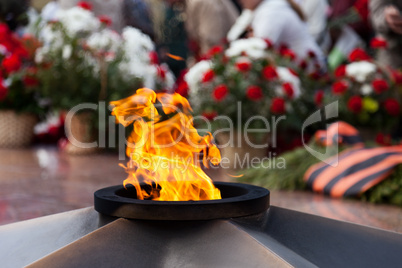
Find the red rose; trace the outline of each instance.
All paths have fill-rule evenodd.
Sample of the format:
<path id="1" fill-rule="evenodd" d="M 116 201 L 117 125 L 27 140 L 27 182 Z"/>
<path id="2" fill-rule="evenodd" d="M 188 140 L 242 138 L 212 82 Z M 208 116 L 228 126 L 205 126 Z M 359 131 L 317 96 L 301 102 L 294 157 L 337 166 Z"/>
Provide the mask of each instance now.
<path id="1" fill-rule="evenodd" d="M 371 59 L 367 53 L 362 49 L 360 48 L 356 48 L 350 53 L 349 57 L 349 61 L 353 62 L 356 61 L 360 61 L 369 60 Z"/>
<path id="2" fill-rule="evenodd" d="M 204 112 L 203 111 L 202 116 L 208 120 L 212 120 L 218 115 L 216 111 L 212 111 L 208 112 Z"/>
<path id="3" fill-rule="evenodd" d="M 261 88 L 257 86 L 249 86 L 247 89 L 247 90 L 246 94 L 248 98 L 254 101 L 258 101 L 261 100 L 264 96 Z"/>
<path id="4" fill-rule="evenodd" d="M 220 54 L 224 51 L 223 50 L 222 46 L 213 46 L 207 53 L 207 58 L 211 58 L 215 56 L 216 55 Z"/>
<path id="5" fill-rule="evenodd" d="M 24 85 L 29 88 L 30 87 L 35 87 L 39 85 L 39 82 L 35 77 L 28 75 L 24 77 L 23 80 Z"/>
<path id="6" fill-rule="evenodd" d="M 400 112 L 400 106 L 398 102 L 394 99 L 387 99 L 386 101 L 385 99 L 384 105 L 385 109 L 389 115 L 394 116 L 398 116 Z"/>
<path id="7" fill-rule="evenodd" d="M 314 51 L 310 50 L 308 52 L 308 56 L 311 58 L 316 58 L 316 53 Z"/>
<path id="8" fill-rule="evenodd" d="M 363 105 L 362 98 L 359 96 L 352 96 L 349 100 L 347 104 L 348 109 L 354 113 L 356 113 L 356 114 L 361 112 Z"/>
<path id="9" fill-rule="evenodd" d="M 226 85 L 222 84 L 216 87 L 213 92 L 213 98 L 218 102 L 223 100 L 227 95 L 229 90 L 228 89 Z"/>
<path id="10" fill-rule="evenodd" d="M 3 101 L 6 97 L 8 93 L 8 89 L 4 84 L 4 82 L 0 80 L 0 101 Z"/>
<path id="11" fill-rule="evenodd" d="M 290 49 L 284 49 L 280 51 L 280 53 L 283 57 L 288 58 L 292 61 L 296 59 L 296 54 Z"/>
<path id="12" fill-rule="evenodd" d="M 81 1 L 77 3 L 77 7 L 78 6 L 84 9 L 91 11 L 92 9 L 92 4 L 88 2 L 84 1 Z"/>
<path id="13" fill-rule="evenodd" d="M 2 67 L 6 70 L 7 73 L 11 73 L 19 70 L 20 69 L 22 64 L 20 58 L 15 54 L 13 54 L 3 59 L 2 63 Z"/>
<path id="14" fill-rule="evenodd" d="M 339 82 L 335 82 L 332 86 L 332 93 L 335 95 L 342 95 L 348 88 L 348 84 L 344 81 L 337 81 Z"/>
<path id="15" fill-rule="evenodd" d="M 320 71 L 317 71 L 313 72 L 309 74 L 310 78 L 316 80 L 320 79 L 322 75 Z"/>
<path id="16" fill-rule="evenodd" d="M 292 98 L 294 94 L 294 92 L 293 85 L 291 83 L 287 82 L 288 83 L 284 83 L 282 86 L 285 93 L 289 98 Z"/>
<path id="17" fill-rule="evenodd" d="M 10 31 L 7 25 L 8 24 L 2 23 L 0 23 L 0 41 L 1 43 L 8 40 L 9 38 Z"/>
<path id="18" fill-rule="evenodd" d="M 242 62 L 237 62 L 236 64 L 236 68 L 241 72 L 248 72 L 251 68 L 251 63 L 246 61 L 240 61 Z"/>
<path id="19" fill-rule="evenodd" d="M 293 69 L 288 67 L 288 69 L 290 72 L 291 73 L 295 76 L 298 77 L 298 73 Z"/>
<path id="20" fill-rule="evenodd" d="M 175 92 L 186 98 L 187 98 L 189 90 L 189 89 L 188 85 L 186 81 L 182 80 L 178 85 L 176 89 L 175 88 Z"/>
<path id="21" fill-rule="evenodd" d="M 29 53 L 28 52 L 25 48 L 21 46 L 18 46 L 14 48 L 13 55 L 14 53 L 17 57 L 22 58 L 27 58 L 29 57 Z"/>
<path id="22" fill-rule="evenodd" d="M 39 81 L 36 77 L 37 72 L 37 68 L 33 67 L 29 67 L 27 70 L 26 74 L 22 81 L 23 81 L 24 85 L 29 88 L 30 87 L 35 87 L 39 85 Z"/>
<path id="23" fill-rule="evenodd" d="M 381 94 L 383 92 L 387 91 L 389 89 L 389 85 L 388 85 L 387 81 L 386 81 L 382 79 L 377 79 L 372 82 L 372 87 L 373 85 L 374 90 L 377 94 Z"/>
<path id="24" fill-rule="evenodd" d="M 284 114 L 286 110 L 285 109 L 285 100 L 281 98 L 273 98 L 272 101 L 270 109 L 272 113 L 277 114 Z"/>
<path id="25" fill-rule="evenodd" d="M 323 101 L 324 95 L 324 91 L 322 90 L 318 90 L 315 95 L 314 99 L 315 103 L 317 106 L 321 106 Z"/>
<path id="26" fill-rule="evenodd" d="M 392 70 L 392 75 L 395 83 L 399 85 L 401 85 L 402 83 L 402 72 L 398 70 Z"/>
<path id="27" fill-rule="evenodd" d="M 358 13 L 361 20 L 367 24 L 369 23 L 368 20 L 369 13 L 369 9 L 368 0 L 356 0 L 353 6 L 354 7 L 356 12 Z"/>
<path id="28" fill-rule="evenodd" d="M 158 66 L 157 67 L 157 75 L 163 80 L 165 80 L 166 76 L 166 72 L 162 67 Z"/>
<path id="29" fill-rule="evenodd" d="M 304 70 L 307 68 L 307 62 L 304 60 L 300 62 L 299 67 Z"/>
<path id="30" fill-rule="evenodd" d="M 268 39 L 264 39 L 264 40 L 266 44 L 268 49 L 273 47 L 273 45 L 272 41 Z"/>
<path id="31" fill-rule="evenodd" d="M 153 51 L 152 51 L 149 53 L 149 57 L 152 64 L 157 65 L 159 64 L 159 58 L 157 52 Z"/>
<path id="32" fill-rule="evenodd" d="M 335 77 L 339 78 L 345 76 L 346 74 L 346 65 L 341 65 L 335 70 L 334 75 L 335 73 Z"/>
<path id="33" fill-rule="evenodd" d="M 272 66 L 266 66 L 262 71 L 264 78 L 266 78 L 268 81 L 278 78 L 278 75 L 276 71 L 276 68 Z"/>
<path id="34" fill-rule="evenodd" d="M 390 146 L 391 144 L 391 136 L 388 134 L 378 133 L 375 140 L 376 140 L 377 144 L 384 146 Z"/>
<path id="35" fill-rule="evenodd" d="M 215 76 L 215 74 L 213 70 L 210 69 L 204 73 L 202 78 L 202 82 L 205 83 L 210 82 Z"/>
<path id="36" fill-rule="evenodd" d="M 106 15 L 103 15 L 99 16 L 99 21 L 103 24 L 107 26 L 109 26 L 113 23 L 112 22 L 111 18 Z"/>
<path id="37" fill-rule="evenodd" d="M 382 38 L 377 37 L 372 39 L 371 38 L 370 44 L 371 48 L 376 49 L 388 48 L 387 47 L 388 45 L 386 40 Z"/>

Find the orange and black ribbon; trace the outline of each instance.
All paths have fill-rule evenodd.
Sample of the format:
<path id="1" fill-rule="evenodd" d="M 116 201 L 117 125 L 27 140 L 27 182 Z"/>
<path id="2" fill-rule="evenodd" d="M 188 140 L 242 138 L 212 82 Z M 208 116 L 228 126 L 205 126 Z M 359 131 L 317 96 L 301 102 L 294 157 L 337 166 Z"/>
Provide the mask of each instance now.
<path id="1" fill-rule="evenodd" d="M 304 177 L 307 184 L 313 191 L 326 194 L 334 197 L 351 196 L 359 195 L 387 178 L 398 164 L 402 164 L 402 146 L 381 147 L 373 148 L 364 148 L 356 130 L 350 126 L 345 129 L 346 123 L 338 124 L 338 133 L 330 132 L 331 126 L 328 129 L 326 138 L 327 144 L 330 140 L 332 144 L 335 142 L 353 145 L 352 148 L 346 150 L 325 162 L 319 163 L 312 166 L 308 169 Z"/>

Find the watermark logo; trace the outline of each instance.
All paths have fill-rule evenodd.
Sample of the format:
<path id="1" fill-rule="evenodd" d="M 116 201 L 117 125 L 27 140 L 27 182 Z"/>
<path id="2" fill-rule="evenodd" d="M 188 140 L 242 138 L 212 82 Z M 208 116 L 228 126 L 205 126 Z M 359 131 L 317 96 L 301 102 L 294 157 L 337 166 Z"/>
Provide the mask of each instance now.
<path id="1" fill-rule="evenodd" d="M 324 122 L 331 119 L 337 118 L 339 115 L 339 107 L 338 100 L 334 102 L 329 104 L 325 106 L 322 110 L 318 110 L 308 117 L 305 121 L 302 126 L 302 139 L 304 147 L 308 152 L 319 160 L 328 164 L 334 167 L 338 165 L 338 159 L 337 154 L 339 151 L 339 147 L 337 142 L 331 146 L 335 146 L 336 150 L 336 154 L 334 158 L 329 158 L 332 156 L 334 148 L 332 147 L 330 153 L 329 147 L 326 147 L 325 153 L 319 152 L 308 146 L 305 142 L 304 138 L 305 130 L 307 127 L 319 122 Z M 339 131 L 336 125 L 336 133 L 334 133 L 337 137 Z M 329 124 L 326 124 L 328 129 Z M 322 117 L 322 112 L 324 114 Z"/>
<path id="2" fill-rule="evenodd" d="M 193 123 L 195 120 L 203 122 L 203 128 L 195 130 L 192 126 L 183 128 L 187 131 L 197 131 L 204 134 L 210 132 L 214 137 L 218 137 L 219 140 L 218 148 L 222 150 L 230 148 L 252 148 L 249 150 L 266 150 L 264 155 L 255 156 L 246 149 L 241 154 L 232 149 L 232 155 L 228 157 L 224 155 L 221 161 L 220 168 L 227 168 L 243 169 L 259 167 L 273 169 L 282 169 L 286 168 L 285 159 L 271 152 L 268 153 L 268 148 L 277 148 L 278 128 L 279 124 L 287 120 L 286 115 L 268 118 L 257 115 L 249 118 L 242 123 L 242 104 L 238 101 L 238 117 L 233 121 L 230 117 L 221 115 L 211 119 L 201 116 L 195 116 L 189 123 Z M 137 148 L 145 145 L 147 141 L 143 140 L 134 144 L 127 140 L 125 127 L 121 125 L 116 126 L 116 118 L 110 114 L 111 110 L 104 101 L 97 104 L 91 103 L 84 103 L 76 106 L 69 111 L 66 116 L 66 125 L 65 129 L 69 142 L 73 145 L 80 148 L 117 148 L 119 153 L 119 160 L 126 160 L 126 146 L 132 148 Z M 328 159 L 334 154 L 334 146 L 329 152 L 329 148 L 325 148 L 325 152 L 319 152 L 305 143 L 305 137 L 306 129 L 311 126 L 318 123 L 327 122 L 338 117 L 339 113 L 338 102 L 333 102 L 322 109 L 318 110 L 312 114 L 303 122 L 300 134 L 305 149 L 312 155 L 321 161 L 333 166 L 338 165 L 338 158 Z M 90 142 L 84 142 L 75 137 L 70 127 L 74 116 L 83 110 L 97 112 L 98 123 L 97 121 L 98 130 L 97 138 Z M 142 128 L 142 133 L 147 133 L 147 136 L 152 143 L 155 136 L 155 130 L 152 125 L 150 126 L 145 123 L 135 125 Z M 191 133 L 183 133 L 167 144 L 158 144 L 158 148 L 166 148 L 174 146 L 186 137 L 191 135 Z M 258 142 L 250 138 L 255 134 L 262 136 L 271 138 Z M 214 131 L 212 127 L 212 123 L 218 124 L 227 126 Z M 253 128 L 250 126 L 257 122 L 263 128 Z M 196 148 L 200 144 L 192 144 L 192 140 L 187 142 Z M 133 121 L 137 118 L 124 118 L 128 122 Z M 338 152 L 338 144 L 333 144 L 336 148 L 336 152 Z M 177 109 L 177 107 L 173 106 L 168 109 Z M 219 139 L 224 136 L 227 138 Z"/>

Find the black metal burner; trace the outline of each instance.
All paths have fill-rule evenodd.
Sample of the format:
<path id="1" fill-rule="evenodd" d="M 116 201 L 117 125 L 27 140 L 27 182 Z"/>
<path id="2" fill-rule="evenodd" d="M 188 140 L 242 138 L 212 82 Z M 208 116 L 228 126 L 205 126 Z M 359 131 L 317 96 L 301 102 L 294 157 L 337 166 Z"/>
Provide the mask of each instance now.
<path id="1" fill-rule="evenodd" d="M 242 217 L 248 216 L 264 212 L 269 208 L 269 198 L 270 192 L 264 188 L 246 184 L 234 183 L 214 182 L 215 186 L 221 191 L 222 199 L 218 200 L 198 201 L 164 201 L 140 200 L 136 198 L 136 192 L 134 188 L 126 189 L 121 185 L 104 188 L 95 192 L 94 197 L 94 202 L 95 210 L 105 215 L 116 217 L 131 219 L 156 220 L 200 220 L 223 219 Z M 141 185 L 141 187 L 146 187 L 146 185 Z"/>

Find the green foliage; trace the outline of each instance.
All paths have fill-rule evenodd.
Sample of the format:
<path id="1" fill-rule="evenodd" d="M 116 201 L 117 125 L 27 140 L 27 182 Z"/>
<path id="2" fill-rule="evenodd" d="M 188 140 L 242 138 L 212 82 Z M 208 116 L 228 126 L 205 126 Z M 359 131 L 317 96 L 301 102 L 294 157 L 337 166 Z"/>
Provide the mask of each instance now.
<path id="1" fill-rule="evenodd" d="M 395 205 L 402 206 L 402 165 L 398 165 L 392 174 L 382 182 L 378 184 L 362 194 L 361 199 L 372 203 L 387 203 Z"/>
<path id="2" fill-rule="evenodd" d="M 38 97 L 37 87 L 27 87 L 23 82 L 24 72 L 17 72 L 12 78 L 12 82 L 8 90 L 7 98 L 0 102 L 0 110 L 13 110 L 17 112 L 30 113 L 41 116 L 44 115 L 45 110 L 38 105 Z"/>
<path id="3" fill-rule="evenodd" d="M 239 181 L 261 186 L 273 190 L 306 190 L 307 186 L 303 179 L 304 174 L 311 166 L 320 162 L 321 161 L 313 156 L 304 148 L 298 148 L 294 150 L 283 154 L 277 157 L 283 157 L 286 164 L 286 169 L 267 169 L 260 166 L 260 167 L 249 169 L 242 172 L 244 176 L 238 179 Z M 372 203 L 384 203 L 402 206 L 402 165 L 398 165 L 395 169 L 393 173 L 382 182 L 372 187 L 360 196 L 355 198 Z M 314 150 L 321 152 L 324 148 L 312 142 L 308 145 Z M 329 154 L 332 156 L 338 152 L 333 148 L 329 147 Z M 340 147 L 338 151 L 342 151 L 346 147 Z M 262 166 L 268 166 L 267 163 L 263 163 Z"/>
<path id="4" fill-rule="evenodd" d="M 302 147 L 278 156 L 283 158 L 286 165 L 286 169 L 270 169 L 262 168 L 262 166 L 267 166 L 267 163 L 262 163 L 260 167 L 249 169 L 241 173 L 245 175 L 239 179 L 240 181 L 258 185 L 264 187 L 274 190 L 304 190 L 307 186 L 303 180 L 303 176 L 310 166 L 314 165 L 320 161 L 312 155 L 304 148 Z M 323 151 L 323 147 L 312 142 L 308 145 L 314 150 L 319 151 Z M 331 156 L 336 154 L 335 148 L 330 149 Z"/>

